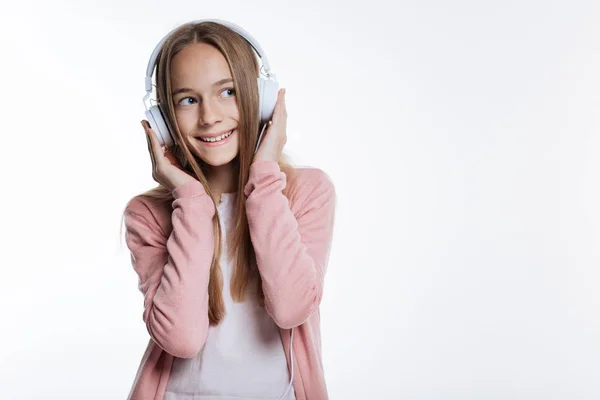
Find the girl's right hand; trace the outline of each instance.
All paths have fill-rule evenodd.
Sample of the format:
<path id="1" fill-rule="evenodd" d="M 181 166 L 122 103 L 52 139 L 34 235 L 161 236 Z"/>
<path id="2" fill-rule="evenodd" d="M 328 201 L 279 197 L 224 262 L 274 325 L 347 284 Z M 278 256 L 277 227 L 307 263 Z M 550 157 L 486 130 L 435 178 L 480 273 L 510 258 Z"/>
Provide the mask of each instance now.
<path id="1" fill-rule="evenodd" d="M 168 148 L 161 148 L 158 138 L 146 120 L 142 120 L 141 122 L 145 131 L 152 163 L 152 176 L 154 180 L 166 188 L 171 191 L 180 186 L 196 178 L 192 175 L 184 170 L 182 166 L 176 158 L 173 153 L 170 152 Z"/>

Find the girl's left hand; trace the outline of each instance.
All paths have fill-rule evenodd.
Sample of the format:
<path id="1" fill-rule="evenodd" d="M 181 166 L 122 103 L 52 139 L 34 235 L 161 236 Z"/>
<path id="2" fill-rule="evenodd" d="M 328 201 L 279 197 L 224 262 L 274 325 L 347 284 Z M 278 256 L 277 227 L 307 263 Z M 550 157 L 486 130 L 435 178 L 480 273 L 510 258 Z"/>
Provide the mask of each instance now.
<path id="1" fill-rule="evenodd" d="M 253 159 L 253 163 L 260 160 L 279 162 L 280 157 L 284 146 L 287 140 L 286 128 L 287 120 L 287 112 L 285 102 L 285 88 L 279 90 L 278 94 L 278 98 L 275 106 L 271 125 L 267 126 L 266 130 L 263 134 L 259 147 Z"/>

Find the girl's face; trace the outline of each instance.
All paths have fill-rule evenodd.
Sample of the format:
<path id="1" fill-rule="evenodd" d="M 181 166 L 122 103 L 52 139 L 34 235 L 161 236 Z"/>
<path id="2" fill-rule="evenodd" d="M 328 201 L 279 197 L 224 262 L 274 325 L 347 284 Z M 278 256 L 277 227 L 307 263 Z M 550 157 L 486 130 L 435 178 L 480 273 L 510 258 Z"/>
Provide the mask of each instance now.
<path id="1" fill-rule="evenodd" d="M 190 145 L 190 151 L 204 162 L 215 167 L 227 164 L 237 156 L 239 149 L 238 134 L 237 130 L 239 115 L 232 76 L 225 57 L 214 47 L 205 43 L 190 44 L 174 56 L 171 61 L 171 79 L 172 95 L 176 120 L 182 134 Z"/>

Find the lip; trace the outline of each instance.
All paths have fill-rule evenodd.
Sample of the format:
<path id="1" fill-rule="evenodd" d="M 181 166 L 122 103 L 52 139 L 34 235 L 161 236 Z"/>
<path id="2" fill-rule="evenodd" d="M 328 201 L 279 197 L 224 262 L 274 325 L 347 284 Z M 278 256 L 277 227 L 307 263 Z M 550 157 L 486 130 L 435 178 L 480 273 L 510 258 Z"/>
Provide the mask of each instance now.
<path id="1" fill-rule="evenodd" d="M 237 127 L 235 130 L 234 128 L 232 134 L 227 137 L 226 139 L 216 142 L 205 142 L 200 139 L 200 137 L 196 137 L 197 141 L 201 144 L 208 147 L 215 147 L 223 145 L 228 143 L 233 136 L 237 133 Z M 222 133 L 215 136 L 219 136 L 225 133 L 229 132 L 230 131 L 225 131 Z M 214 136 L 208 136 L 211 137 L 216 137 Z"/>
<path id="2" fill-rule="evenodd" d="M 222 135 L 226 133 L 236 129 L 237 128 L 233 128 L 231 129 L 222 131 L 217 133 L 205 134 L 197 135 L 196 138 L 198 139 L 202 137 L 203 138 L 214 138 Z"/>

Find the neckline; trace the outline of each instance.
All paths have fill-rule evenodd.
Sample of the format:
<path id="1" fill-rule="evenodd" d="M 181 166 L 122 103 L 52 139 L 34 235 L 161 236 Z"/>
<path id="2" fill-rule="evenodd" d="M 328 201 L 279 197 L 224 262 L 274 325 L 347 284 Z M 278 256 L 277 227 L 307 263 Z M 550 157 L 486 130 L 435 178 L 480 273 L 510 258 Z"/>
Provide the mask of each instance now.
<path id="1" fill-rule="evenodd" d="M 221 193 L 221 197 L 220 200 L 219 205 L 226 203 L 229 203 L 233 197 L 237 194 L 237 190 L 236 192 L 227 192 Z"/>

